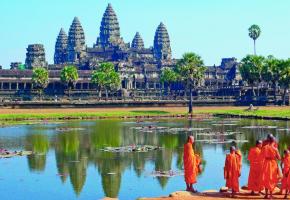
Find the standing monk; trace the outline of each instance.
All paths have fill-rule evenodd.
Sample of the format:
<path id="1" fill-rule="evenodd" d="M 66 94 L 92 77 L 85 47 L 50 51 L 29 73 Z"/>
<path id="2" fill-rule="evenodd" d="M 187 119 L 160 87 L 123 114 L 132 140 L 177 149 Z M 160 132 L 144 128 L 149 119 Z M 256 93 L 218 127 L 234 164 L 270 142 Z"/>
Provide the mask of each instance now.
<path id="1" fill-rule="evenodd" d="M 269 140 L 269 144 L 265 145 L 262 149 L 262 156 L 264 161 L 263 164 L 262 182 L 262 186 L 265 188 L 266 192 L 265 198 L 268 199 L 270 192 L 270 198 L 273 198 L 272 193 L 273 195 L 273 191 L 277 185 L 280 174 L 280 172 L 277 161 L 281 159 L 280 155 L 277 148 L 275 146 L 275 139 L 272 135 Z"/>
<path id="2" fill-rule="evenodd" d="M 281 194 L 283 194 L 283 190 L 285 190 L 285 198 L 287 198 L 288 190 L 288 179 L 290 168 L 290 157 L 289 150 L 285 150 L 284 153 L 284 155 L 281 161 L 281 166 L 283 174 L 281 189 Z"/>
<path id="3" fill-rule="evenodd" d="M 260 192 L 264 189 L 263 188 L 261 184 L 263 161 L 261 154 L 262 145 L 262 141 L 260 140 L 258 140 L 255 147 L 251 148 L 249 152 L 248 159 L 250 163 L 250 171 L 248 181 L 248 189 L 252 191 L 252 193 L 250 194 L 254 195 L 256 191 L 257 192 Z"/>
<path id="4" fill-rule="evenodd" d="M 236 149 L 233 145 L 230 149 L 230 155 L 229 153 L 226 157 L 224 171 L 224 177 L 226 180 L 226 187 L 227 187 L 232 190 L 232 197 L 236 197 L 234 196 L 238 191 L 239 193 L 239 178 L 241 175 L 241 155 Z"/>
<path id="5" fill-rule="evenodd" d="M 193 148 L 194 141 L 194 137 L 193 136 L 189 136 L 187 140 L 187 142 L 184 146 L 184 155 L 183 155 L 185 179 L 186 185 L 186 191 L 197 192 L 197 191 L 193 189 L 193 184 L 197 183 L 196 179 L 198 172 L 198 168 L 195 154 Z"/>

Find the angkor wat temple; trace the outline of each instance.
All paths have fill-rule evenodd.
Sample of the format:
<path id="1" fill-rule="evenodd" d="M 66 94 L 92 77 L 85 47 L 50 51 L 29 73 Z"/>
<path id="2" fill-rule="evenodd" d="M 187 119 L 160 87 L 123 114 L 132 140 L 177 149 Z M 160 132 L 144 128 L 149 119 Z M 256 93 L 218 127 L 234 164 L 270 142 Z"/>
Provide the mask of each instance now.
<path id="1" fill-rule="evenodd" d="M 32 69 L 35 67 L 46 67 L 49 71 L 50 82 L 44 93 L 48 95 L 63 95 L 65 89 L 60 80 L 60 70 L 66 65 L 74 65 L 78 67 L 79 71 L 79 80 L 76 85 L 75 90 L 75 95 L 89 96 L 96 90 L 90 79 L 92 70 L 98 68 L 99 64 L 103 62 L 111 62 L 115 64 L 115 68 L 121 75 L 122 82 L 120 91 L 125 92 L 135 91 L 135 95 L 151 95 L 155 96 L 160 94 L 160 89 L 164 87 L 160 81 L 160 76 L 162 68 L 167 67 L 174 67 L 178 60 L 172 58 L 172 52 L 170 42 L 170 38 L 166 26 L 162 23 L 157 27 L 152 47 L 145 47 L 141 34 L 137 31 L 131 43 L 126 43 L 121 36 L 119 22 L 116 14 L 111 5 L 109 4 L 106 9 L 101 22 L 99 36 L 91 47 L 87 46 L 85 39 L 85 34 L 80 21 L 77 17 L 74 18 L 69 30 L 68 35 L 63 28 L 60 31 L 55 44 L 54 64 L 48 64 L 45 55 L 45 47 L 41 44 L 32 44 L 28 46 L 26 56 L 25 65 L 17 62 L 11 63 L 11 69 L 0 69 L 0 96 L 4 97 L 21 96 L 30 96 L 33 88 L 31 83 Z M 227 87 L 239 84 L 238 63 L 235 58 L 222 59 L 221 66 L 209 66 L 205 75 L 205 86 L 203 92 L 208 92 L 213 95 L 217 95 Z M 183 88 L 182 84 L 175 83 L 171 88 L 182 93 Z M 22 70 L 20 66 L 24 66 Z"/>

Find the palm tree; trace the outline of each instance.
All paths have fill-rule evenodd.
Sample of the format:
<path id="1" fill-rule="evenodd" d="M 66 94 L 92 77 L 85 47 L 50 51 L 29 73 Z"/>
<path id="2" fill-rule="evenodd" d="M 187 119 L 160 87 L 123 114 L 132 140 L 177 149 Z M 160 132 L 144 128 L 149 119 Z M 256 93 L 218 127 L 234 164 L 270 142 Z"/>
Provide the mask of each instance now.
<path id="1" fill-rule="evenodd" d="M 49 75 L 48 71 L 44 68 L 40 67 L 37 67 L 33 69 L 32 80 L 32 81 L 34 88 L 38 90 L 39 98 L 40 101 L 41 99 L 41 94 L 46 87 L 48 86 L 49 80 Z"/>
<path id="2" fill-rule="evenodd" d="M 74 66 L 66 66 L 62 69 L 60 77 L 61 80 L 65 85 L 68 90 L 68 95 L 70 98 L 70 90 L 74 88 L 79 76 L 78 77 L 78 72 L 76 67 Z"/>
<path id="3" fill-rule="evenodd" d="M 114 64 L 110 63 L 102 63 L 98 69 L 92 73 L 91 82 L 98 85 L 99 89 L 99 97 L 101 97 L 101 93 L 102 89 L 105 89 L 106 95 L 106 100 L 108 97 L 108 89 L 117 89 L 120 85 L 121 81 L 119 73 L 115 71 Z"/>
<path id="4" fill-rule="evenodd" d="M 172 69 L 168 68 L 163 68 L 163 70 L 162 70 L 160 78 L 162 83 L 165 84 L 163 83 L 167 83 L 167 94 L 171 93 L 170 92 L 170 89 L 171 83 L 175 82 L 177 79 L 177 75 Z"/>
<path id="5" fill-rule="evenodd" d="M 185 53 L 182 58 L 182 59 L 178 61 L 177 65 L 175 70 L 178 75 L 179 80 L 181 80 L 185 85 L 185 94 L 188 88 L 189 88 L 190 95 L 189 108 L 189 113 L 192 113 L 193 109 L 192 108 L 192 89 L 198 86 L 201 82 L 204 76 L 204 73 L 206 69 L 204 65 L 204 63 L 200 56 L 194 53 Z"/>
<path id="6" fill-rule="evenodd" d="M 254 24 L 255 25 L 253 25 L 248 29 L 249 33 L 249 37 L 253 39 L 254 43 L 254 55 L 256 55 L 256 41 L 259 37 L 261 33 L 261 30 L 259 26 Z"/>

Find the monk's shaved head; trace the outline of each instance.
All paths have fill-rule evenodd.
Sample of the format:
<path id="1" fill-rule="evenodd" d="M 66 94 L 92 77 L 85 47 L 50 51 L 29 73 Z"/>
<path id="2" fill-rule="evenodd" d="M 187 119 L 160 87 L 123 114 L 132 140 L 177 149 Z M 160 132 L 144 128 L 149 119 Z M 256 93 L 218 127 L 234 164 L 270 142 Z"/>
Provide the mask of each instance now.
<path id="1" fill-rule="evenodd" d="M 269 140 L 271 143 L 275 141 L 275 137 L 271 134 L 271 137 L 270 135 Z"/>
<path id="2" fill-rule="evenodd" d="M 236 151 L 236 147 L 235 146 L 231 146 L 230 149 L 231 152 Z"/>
<path id="3" fill-rule="evenodd" d="M 262 144 L 262 141 L 261 140 L 257 140 L 256 143 L 257 146 Z"/>
<path id="4" fill-rule="evenodd" d="M 268 134 L 267 137 L 268 140 L 271 140 L 271 138 L 274 138 L 273 134 Z"/>
<path id="5" fill-rule="evenodd" d="M 193 143 L 194 143 L 194 136 L 188 136 L 188 137 L 187 141 Z"/>

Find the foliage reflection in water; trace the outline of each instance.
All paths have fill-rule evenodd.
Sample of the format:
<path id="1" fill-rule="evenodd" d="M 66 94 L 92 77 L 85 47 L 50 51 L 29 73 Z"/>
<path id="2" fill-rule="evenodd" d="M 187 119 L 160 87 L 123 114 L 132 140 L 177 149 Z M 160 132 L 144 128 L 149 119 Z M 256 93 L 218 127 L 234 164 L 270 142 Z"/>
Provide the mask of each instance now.
<path id="1" fill-rule="evenodd" d="M 153 171 L 181 170 L 183 166 L 183 145 L 189 132 L 183 132 L 176 134 L 152 132 L 145 133 L 131 128 L 137 126 L 150 126 L 152 123 L 137 123 L 133 121 L 105 120 L 96 121 L 77 121 L 61 123 L 0 128 L 0 148 L 6 148 L 12 150 L 24 149 L 34 151 L 34 155 L 21 158 L 13 158 L 8 160 L 0 159 L 0 171 L 9 171 L 0 175 L 1 182 L 0 193 L 4 195 L 1 199 L 10 199 L 8 194 L 5 196 L 4 190 L 15 194 L 15 199 L 35 198 L 50 199 L 52 191 L 56 199 L 81 199 L 109 197 L 118 197 L 122 199 L 135 199 L 142 196 L 151 196 L 166 195 L 176 190 L 180 190 L 184 188 L 183 177 L 176 177 L 172 178 L 162 177 L 155 178 L 145 175 Z M 265 137 L 267 133 L 272 133 L 280 140 L 280 152 L 289 145 L 290 137 L 287 131 L 276 130 L 289 128 L 289 122 L 249 120 L 235 120 L 230 126 L 222 124 L 229 119 L 214 119 L 214 123 L 210 121 L 199 121 L 180 119 L 171 119 L 169 120 L 152 121 L 153 126 L 158 126 L 176 128 L 206 128 L 210 127 L 212 132 L 238 131 L 242 132 L 230 136 L 218 135 L 195 134 L 198 139 L 206 139 L 217 138 L 222 141 L 226 137 L 241 140 L 246 140 L 250 142 L 238 144 L 243 154 L 244 159 L 243 174 L 241 180 L 242 184 L 246 184 L 248 169 L 247 153 L 250 147 L 254 145 L 256 140 Z M 203 172 L 199 178 L 199 182 L 197 186 L 199 190 L 212 189 L 217 189 L 224 184 L 222 176 L 222 169 L 225 155 L 231 144 L 212 144 L 196 143 L 195 150 L 203 157 Z M 144 153 L 115 153 L 99 151 L 105 147 L 129 146 L 127 145 L 138 144 L 159 146 L 163 149 Z M 277 129 L 242 129 L 242 127 L 255 125 L 272 126 L 277 125 Z M 206 132 L 201 130 L 193 131 L 193 133 Z M 56 131 L 60 129 L 68 131 Z M 219 126 L 213 125 L 219 123 Z"/>

